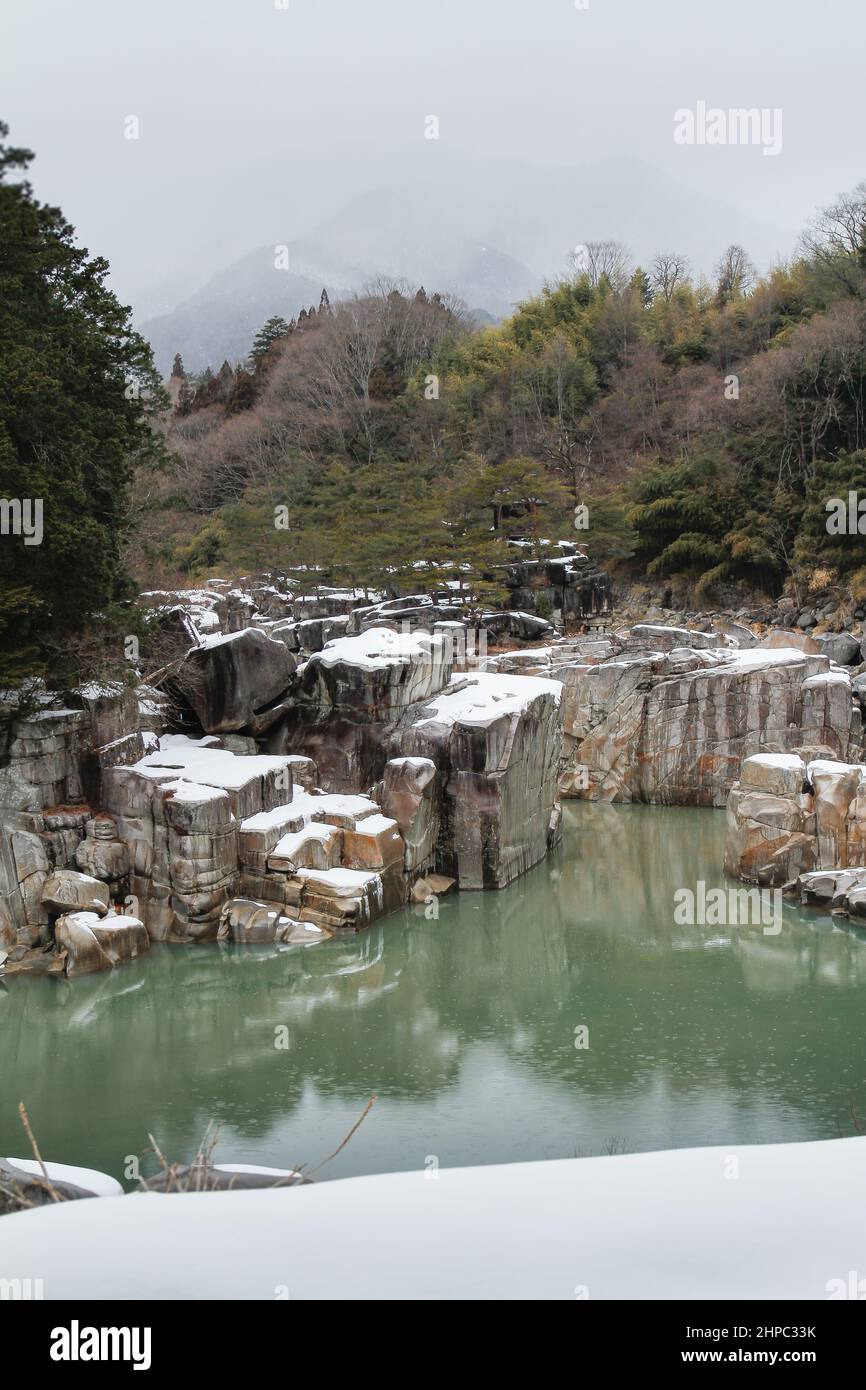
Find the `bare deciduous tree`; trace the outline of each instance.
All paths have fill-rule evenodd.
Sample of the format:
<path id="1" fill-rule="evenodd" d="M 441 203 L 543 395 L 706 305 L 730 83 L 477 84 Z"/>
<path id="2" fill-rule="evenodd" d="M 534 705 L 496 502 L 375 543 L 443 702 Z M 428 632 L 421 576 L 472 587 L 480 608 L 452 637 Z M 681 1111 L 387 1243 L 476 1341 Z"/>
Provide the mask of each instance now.
<path id="1" fill-rule="evenodd" d="M 574 267 L 577 273 L 587 275 L 591 284 L 597 288 L 605 278 L 614 290 L 622 290 L 627 285 L 633 269 L 633 258 L 627 247 L 621 242 L 614 240 L 589 241 L 574 253 L 572 258 Z"/>
<path id="2" fill-rule="evenodd" d="M 686 256 L 673 252 L 663 252 L 656 256 L 651 265 L 649 279 L 653 291 L 662 297 L 666 303 L 670 303 L 677 288 L 688 282 L 690 274 L 690 265 Z"/>
<path id="3" fill-rule="evenodd" d="M 801 252 L 816 262 L 851 295 L 863 297 L 866 286 L 866 181 L 861 181 L 851 192 L 840 195 L 835 201 L 816 215 L 801 239 Z"/>
<path id="4" fill-rule="evenodd" d="M 728 246 L 715 267 L 716 283 L 716 295 L 718 303 L 724 304 L 737 297 L 746 294 L 756 281 L 757 273 L 744 248 L 740 245 L 735 243 Z"/>

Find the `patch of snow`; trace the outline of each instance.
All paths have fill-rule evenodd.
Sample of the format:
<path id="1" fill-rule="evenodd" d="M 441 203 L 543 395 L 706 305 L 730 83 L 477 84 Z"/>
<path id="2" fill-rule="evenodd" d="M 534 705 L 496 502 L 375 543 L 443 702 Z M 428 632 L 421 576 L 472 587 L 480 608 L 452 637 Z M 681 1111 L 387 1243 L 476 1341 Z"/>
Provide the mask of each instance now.
<path id="1" fill-rule="evenodd" d="M 832 670 L 809 677 L 802 682 L 802 689 L 818 688 L 823 685 L 834 684 L 840 684 L 850 688 L 851 683 L 849 675 L 843 671 L 838 669 Z"/>
<path id="2" fill-rule="evenodd" d="M 364 1259 L 363 1297 L 372 1301 L 574 1301 L 576 1283 L 587 1287 L 597 1300 L 684 1300 L 827 1300 L 830 1279 L 846 1288 L 849 1270 L 862 1268 L 866 1221 L 862 1192 L 866 1137 L 737 1148 L 749 1181 L 719 1181 L 732 1146 L 439 1170 L 437 1183 L 425 1182 L 422 1170 L 318 1182 L 307 1186 L 232 1192 L 137 1194 L 118 1202 L 67 1202 L 3 1216 L 0 1277 L 38 1269 L 50 1298 L 64 1302 L 158 1298 L 176 1302 L 272 1298 L 275 1285 L 288 1286 L 293 1298 L 308 1301 L 358 1300 L 358 1259 Z"/>
<path id="3" fill-rule="evenodd" d="M 44 1166 L 50 1179 L 75 1185 L 101 1197 L 110 1197 L 124 1195 L 124 1190 L 121 1184 L 109 1175 L 97 1170 L 53 1162 L 45 1162 Z M 9 1156 L 6 1161 L 29 1174 L 42 1177 L 42 1167 L 34 1158 L 18 1158 Z"/>
<path id="4" fill-rule="evenodd" d="M 348 897 L 363 892 L 375 881 L 381 882 L 380 876 L 374 872 L 348 869 L 340 867 L 326 870 L 319 870 L 304 868 L 297 869 L 295 877 L 336 888 Z"/>
<path id="5" fill-rule="evenodd" d="M 540 695 L 550 695 L 559 707 L 563 689 L 562 682 L 542 677 L 493 673 L 476 673 L 469 677 L 461 675 L 452 677 L 451 685 L 457 687 L 438 696 L 425 706 L 425 714 L 418 723 L 418 728 L 427 723 L 484 725 L 503 715 L 523 712 Z"/>
<path id="6" fill-rule="evenodd" d="M 309 660 L 329 666 L 342 662 L 369 670 L 380 669 L 425 658 L 429 659 L 433 652 L 441 652 L 444 640 L 442 636 L 425 632 L 399 633 L 387 628 L 374 627 L 356 636 L 336 638 L 326 643 L 323 649 Z M 392 616 L 399 619 L 400 611 L 395 611 Z"/>

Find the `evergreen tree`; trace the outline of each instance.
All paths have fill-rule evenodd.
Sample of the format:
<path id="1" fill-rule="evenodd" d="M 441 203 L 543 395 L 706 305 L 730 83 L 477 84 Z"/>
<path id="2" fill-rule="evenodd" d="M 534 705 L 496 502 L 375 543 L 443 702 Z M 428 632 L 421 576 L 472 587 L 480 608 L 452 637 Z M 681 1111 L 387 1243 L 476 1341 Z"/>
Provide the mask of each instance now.
<path id="1" fill-rule="evenodd" d="M 186 375 L 184 368 L 181 354 L 179 352 L 175 354 L 171 373 L 171 377 L 185 379 Z"/>
<path id="2" fill-rule="evenodd" d="M 192 411 L 195 395 L 187 379 L 184 375 L 179 392 L 175 408 L 177 415 L 181 417 L 187 416 Z"/>
<path id="3" fill-rule="evenodd" d="M 290 326 L 282 316 L 271 316 L 256 335 L 250 354 L 250 358 L 256 369 L 260 367 L 265 356 L 272 343 L 288 334 Z"/>
<path id="4" fill-rule="evenodd" d="M 104 630 L 113 604 L 130 593 L 124 567 L 124 543 L 129 527 L 129 487 L 135 468 L 160 462 L 162 446 L 150 429 L 148 416 L 167 406 L 147 343 L 131 329 L 129 312 L 104 285 L 109 264 L 74 245 L 74 231 L 59 209 L 36 201 L 29 183 L 21 177 L 34 155 L 5 143 L 9 128 L 0 122 L 0 498 L 5 499 L 0 538 L 0 682 L 18 681 L 37 668 L 64 679 L 63 652 L 98 612 Z"/>

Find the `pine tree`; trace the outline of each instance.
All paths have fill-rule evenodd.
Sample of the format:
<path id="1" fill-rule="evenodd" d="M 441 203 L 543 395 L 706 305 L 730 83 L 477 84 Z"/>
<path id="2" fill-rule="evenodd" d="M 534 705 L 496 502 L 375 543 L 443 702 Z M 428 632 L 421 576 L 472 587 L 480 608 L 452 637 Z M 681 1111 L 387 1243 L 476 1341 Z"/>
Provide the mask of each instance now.
<path id="1" fill-rule="evenodd" d="M 171 377 L 185 379 L 186 375 L 184 368 L 181 354 L 179 352 L 175 354 L 171 373 Z"/>
<path id="2" fill-rule="evenodd" d="M 8 127 L 0 122 L 0 497 L 16 504 L 0 538 L 0 629 L 0 681 L 21 679 L 27 668 L 41 669 L 61 680 L 63 652 L 98 612 L 105 631 L 112 606 L 131 592 L 124 568 L 124 545 L 129 526 L 129 488 L 135 469 L 156 466 L 164 456 L 147 418 L 169 405 L 152 362 L 150 346 L 131 328 L 129 312 L 104 285 L 109 263 L 75 246 L 74 231 L 59 209 L 36 201 L 30 183 L 19 178 L 34 156 L 29 150 L 7 146 Z M 17 524 L 17 507 L 41 513 L 40 531 Z"/>
<path id="3" fill-rule="evenodd" d="M 271 316 L 256 335 L 249 357 L 257 370 L 260 366 L 272 343 L 285 336 L 289 333 L 289 325 L 282 316 Z"/>
<path id="4" fill-rule="evenodd" d="M 188 416 L 193 408 L 195 394 L 190 384 L 188 378 L 184 375 L 178 395 L 175 410 L 177 415 L 181 417 Z"/>

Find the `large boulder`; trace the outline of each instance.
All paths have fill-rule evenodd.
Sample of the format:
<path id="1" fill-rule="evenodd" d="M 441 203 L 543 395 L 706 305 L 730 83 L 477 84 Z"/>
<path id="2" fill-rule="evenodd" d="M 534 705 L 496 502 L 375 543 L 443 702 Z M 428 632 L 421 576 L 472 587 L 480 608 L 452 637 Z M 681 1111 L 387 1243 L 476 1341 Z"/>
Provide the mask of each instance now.
<path id="1" fill-rule="evenodd" d="M 814 640 L 820 652 L 839 664 L 849 666 L 857 665 L 861 661 L 860 642 L 851 633 L 843 632 L 816 636 Z"/>
<path id="2" fill-rule="evenodd" d="M 103 815 L 87 820 L 85 838 L 78 843 L 75 850 L 75 861 L 83 872 L 111 884 L 117 884 L 128 875 L 130 867 L 129 851 L 126 845 L 118 836 L 117 824 L 113 817 Z"/>
<path id="3" fill-rule="evenodd" d="M 554 631 L 553 626 L 546 620 L 533 614 L 519 611 L 485 613 L 480 620 L 480 627 L 497 637 L 506 636 L 525 641 L 535 641 L 552 636 Z"/>
<path id="4" fill-rule="evenodd" d="M 86 912 L 104 916 L 109 910 L 109 892 L 105 883 L 90 875 L 72 870 L 59 870 L 47 877 L 42 887 L 42 902 L 50 910 L 61 913 L 74 912 Z"/>
<path id="5" fill-rule="evenodd" d="M 447 686 L 453 669 L 454 645 L 441 634 L 430 634 L 425 631 L 399 632 L 389 628 L 373 627 L 355 636 L 334 640 L 309 659 L 299 677 L 291 717 L 282 728 L 280 746 L 313 756 L 323 786 L 336 790 L 362 790 L 380 777 L 389 755 L 389 734 L 408 709 L 432 698 Z"/>
<path id="6" fill-rule="evenodd" d="M 480 673 L 470 677 L 458 677 L 450 688 L 398 730 L 393 741 L 405 755 L 430 758 L 439 770 L 445 788 L 435 866 L 458 881 L 460 888 L 501 888 L 546 857 L 556 797 L 556 780 L 561 751 L 560 682 L 543 678 Z"/>
<path id="7" fill-rule="evenodd" d="M 745 880 L 779 887 L 808 874 L 803 901 L 831 900 L 842 889 L 814 876 L 866 870 L 866 766 L 822 758 L 805 763 L 799 759 L 755 757 L 744 760 L 739 781 L 731 790 L 727 807 L 726 872 Z M 855 883 L 844 882 L 841 887 L 862 888 L 864 875 L 860 872 Z"/>
<path id="8" fill-rule="evenodd" d="M 144 925 L 139 919 L 129 916 L 112 915 L 102 918 L 91 912 L 77 912 L 60 917 L 55 924 L 55 937 L 59 949 L 66 952 L 66 973 L 69 977 L 106 970 L 133 960 L 149 948 L 150 940 Z"/>
<path id="9" fill-rule="evenodd" d="M 264 733 L 285 711 L 285 701 L 296 667 L 296 660 L 283 642 L 273 640 L 257 629 L 246 628 L 239 632 L 204 639 L 201 646 L 190 650 L 181 669 L 179 680 L 183 693 L 207 733 L 231 732 L 244 729 L 254 734 Z"/>
<path id="10" fill-rule="evenodd" d="M 14 1158 L 0 1158 L 0 1215 L 57 1202 L 123 1194 L 121 1185 L 107 1175 L 96 1171 L 55 1163 L 38 1164 L 34 1161 Z M 42 1170 L 44 1165 L 47 1182 Z"/>

